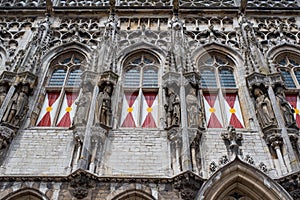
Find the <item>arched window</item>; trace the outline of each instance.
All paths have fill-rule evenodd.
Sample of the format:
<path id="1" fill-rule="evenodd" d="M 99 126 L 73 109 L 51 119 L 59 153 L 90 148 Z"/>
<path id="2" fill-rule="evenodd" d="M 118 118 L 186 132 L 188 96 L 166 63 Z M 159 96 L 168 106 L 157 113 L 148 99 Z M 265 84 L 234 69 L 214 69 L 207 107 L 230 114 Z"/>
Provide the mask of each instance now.
<path id="1" fill-rule="evenodd" d="M 120 123 L 121 127 L 130 128 L 138 127 L 147 128 L 157 128 L 158 126 L 158 62 L 156 58 L 152 55 L 148 53 L 140 53 L 130 57 L 125 63 L 124 66 L 124 83 L 123 87 L 124 91 L 123 104 L 121 119 Z"/>
<path id="2" fill-rule="evenodd" d="M 298 127 L 300 127 L 300 100 L 299 98 L 297 89 L 299 89 L 300 87 L 300 60 L 299 55 L 294 54 L 290 52 L 289 53 L 285 52 L 276 57 L 274 61 L 275 65 L 277 69 L 282 75 L 283 78 L 287 89 L 285 95 L 287 100 L 290 104 L 291 106 L 294 110 L 294 116 L 296 120 Z"/>
<path id="3" fill-rule="evenodd" d="M 276 64 L 277 70 L 281 73 L 286 84 L 287 88 L 294 88 L 299 87 L 300 75 L 300 61 L 299 56 L 294 55 L 296 54 L 288 53 L 284 53 L 276 58 Z"/>
<path id="4" fill-rule="evenodd" d="M 79 92 L 81 80 L 82 69 L 81 69 L 84 58 L 82 55 L 76 52 L 67 52 L 69 53 L 62 54 L 51 63 L 50 68 L 49 78 L 46 83 L 46 94 L 44 102 L 40 113 L 37 122 L 37 126 L 42 126 L 71 127 L 76 108 L 75 100 L 77 99 Z"/>
<path id="5" fill-rule="evenodd" d="M 204 104 L 206 116 L 207 126 L 209 128 L 222 128 L 231 125 L 237 128 L 244 128 L 244 124 L 241 110 L 237 93 L 238 91 L 234 74 L 234 69 L 235 65 L 233 61 L 227 56 L 223 54 L 216 52 L 211 52 L 213 53 L 203 55 L 198 62 L 199 69 L 201 77 L 201 84 L 203 92 L 204 100 Z"/>

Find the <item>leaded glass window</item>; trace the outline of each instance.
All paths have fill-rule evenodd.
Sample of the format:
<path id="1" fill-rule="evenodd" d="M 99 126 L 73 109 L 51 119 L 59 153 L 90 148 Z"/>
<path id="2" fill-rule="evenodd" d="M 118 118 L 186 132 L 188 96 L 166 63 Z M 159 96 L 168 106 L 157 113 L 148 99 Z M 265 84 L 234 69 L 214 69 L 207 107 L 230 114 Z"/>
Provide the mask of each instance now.
<path id="1" fill-rule="evenodd" d="M 131 57 L 125 62 L 124 69 L 124 93 L 123 100 L 122 113 L 120 121 L 120 126 L 124 128 L 133 128 L 137 127 L 146 128 L 158 128 L 158 89 L 158 67 L 159 63 L 157 59 L 152 55 L 148 53 L 140 53 Z"/>
<path id="2" fill-rule="evenodd" d="M 70 52 L 61 55 L 56 58 L 50 65 L 50 75 L 49 80 L 46 80 L 46 93 L 44 98 L 44 102 L 42 106 L 36 125 L 38 126 L 51 127 L 55 126 L 58 127 L 70 127 L 72 123 L 76 110 L 76 106 L 75 102 L 78 96 L 80 87 L 82 70 L 82 64 L 85 58 L 80 54 L 76 52 Z"/>
<path id="3" fill-rule="evenodd" d="M 281 73 L 287 88 L 294 88 L 299 87 L 300 76 L 299 65 L 300 61 L 299 57 L 294 54 L 290 53 L 283 53 L 275 59 L 277 70 Z"/>
<path id="4" fill-rule="evenodd" d="M 207 128 L 223 128 L 232 125 L 236 128 L 244 128 L 243 115 L 240 106 L 237 87 L 234 73 L 234 69 L 235 65 L 232 59 L 226 55 L 216 52 L 212 52 L 209 54 L 207 54 L 201 57 L 198 62 L 199 70 L 201 78 L 201 85 L 203 92 L 203 99 L 205 111 L 205 115 L 207 124 Z"/>

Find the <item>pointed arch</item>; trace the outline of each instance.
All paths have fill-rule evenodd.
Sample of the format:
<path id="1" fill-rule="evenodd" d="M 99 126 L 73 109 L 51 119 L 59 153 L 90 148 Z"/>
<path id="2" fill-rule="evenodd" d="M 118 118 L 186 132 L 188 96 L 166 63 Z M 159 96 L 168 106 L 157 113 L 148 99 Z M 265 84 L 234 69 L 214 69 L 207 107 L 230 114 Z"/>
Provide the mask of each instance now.
<path id="1" fill-rule="evenodd" d="M 75 102 L 79 94 L 81 77 L 82 72 L 88 68 L 87 63 L 91 52 L 90 48 L 76 41 L 70 43 L 64 44 L 54 48 L 42 57 L 42 70 L 43 78 L 38 82 L 38 88 L 45 88 L 44 92 L 36 91 L 41 94 L 38 98 L 42 99 L 40 101 L 35 100 L 37 103 L 36 107 L 40 109 L 39 113 L 35 113 L 37 118 L 33 125 L 34 126 L 42 126 L 49 127 L 53 126 L 64 127 L 70 127 L 73 121 L 76 109 L 76 105 Z"/>
<path id="2" fill-rule="evenodd" d="M 239 75 L 244 73 L 243 68 L 243 61 L 240 55 L 236 51 L 229 47 L 215 43 L 211 43 L 197 49 L 192 53 L 192 58 L 195 62 L 201 78 L 201 85 L 203 93 L 203 98 L 206 122 L 207 122 L 207 128 L 223 128 L 231 125 L 237 128 L 245 128 L 244 116 L 242 110 L 246 110 L 246 106 L 240 104 L 240 98 L 244 98 L 243 91 L 241 91 L 239 87 L 243 85 L 244 79 L 238 79 Z"/>
<path id="3" fill-rule="evenodd" d="M 197 200 L 208 199 L 213 200 L 230 198 L 229 197 L 236 194 L 242 196 L 247 197 L 250 199 L 279 200 L 283 199 L 288 200 L 292 200 L 292 197 L 277 183 L 271 178 L 266 175 L 259 170 L 248 164 L 243 162 L 237 156 L 236 159 L 227 165 L 220 169 L 205 182 L 202 186 L 197 196 Z"/>
<path id="4" fill-rule="evenodd" d="M 39 191 L 35 189 L 31 188 L 23 188 L 25 189 L 18 190 L 12 193 L 11 193 L 3 198 L 3 200 L 24 200 L 29 198 L 26 197 L 30 197 L 29 199 L 36 200 L 50 200 L 46 195 Z M 27 198 L 24 198 L 25 197 Z"/>
<path id="5" fill-rule="evenodd" d="M 198 59 L 202 56 L 211 52 L 217 52 L 215 53 L 225 54 L 232 60 L 233 60 L 235 65 L 238 66 L 243 66 L 243 59 L 241 55 L 235 50 L 228 46 L 220 44 L 214 42 L 212 43 L 206 44 L 202 46 L 195 49 L 192 53 L 191 57 L 197 64 Z"/>
<path id="6" fill-rule="evenodd" d="M 277 56 L 283 53 L 285 53 L 290 52 L 295 54 L 299 54 L 300 50 L 300 46 L 298 45 L 283 43 L 285 44 L 278 45 L 272 48 L 268 51 L 266 55 L 269 60 L 275 60 Z"/>
<path id="7" fill-rule="evenodd" d="M 129 190 L 131 191 L 126 191 L 118 195 L 111 200 L 155 200 L 155 198 L 151 195 L 144 192 L 140 190 Z"/>
<path id="8" fill-rule="evenodd" d="M 156 57 L 160 64 L 165 63 L 166 53 L 165 51 L 158 47 L 150 43 L 144 42 L 146 41 L 142 41 L 137 43 L 136 43 L 129 46 L 118 53 L 118 67 L 117 71 L 120 72 L 122 71 L 122 67 L 126 59 L 132 55 L 137 53 L 140 52 L 146 52 Z"/>

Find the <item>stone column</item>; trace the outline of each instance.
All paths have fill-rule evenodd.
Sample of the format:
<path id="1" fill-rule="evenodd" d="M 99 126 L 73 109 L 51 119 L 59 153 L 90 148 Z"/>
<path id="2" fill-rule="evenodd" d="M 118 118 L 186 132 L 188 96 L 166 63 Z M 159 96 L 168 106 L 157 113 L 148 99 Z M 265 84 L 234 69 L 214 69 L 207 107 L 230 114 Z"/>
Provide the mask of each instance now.
<path id="1" fill-rule="evenodd" d="M 280 169 L 279 170 L 281 174 L 279 175 L 285 174 L 287 173 L 287 169 L 281 152 L 282 140 L 283 139 L 279 136 L 275 136 L 270 138 L 271 145 L 275 150 L 280 166 Z"/>

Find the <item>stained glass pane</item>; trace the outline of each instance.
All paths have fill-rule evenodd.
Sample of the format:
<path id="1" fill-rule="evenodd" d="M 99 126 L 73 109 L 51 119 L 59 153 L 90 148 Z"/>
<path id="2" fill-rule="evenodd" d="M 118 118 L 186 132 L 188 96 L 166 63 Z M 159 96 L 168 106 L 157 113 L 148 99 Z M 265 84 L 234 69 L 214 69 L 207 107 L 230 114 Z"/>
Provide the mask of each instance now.
<path id="1" fill-rule="evenodd" d="M 158 74 L 157 70 L 158 69 L 148 68 L 144 70 L 143 81 L 143 87 L 158 87 Z"/>
<path id="2" fill-rule="evenodd" d="M 63 86 L 64 81 L 66 74 L 66 70 L 64 69 L 56 69 L 52 74 L 51 78 L 49 82 L 49 86 Z"/>
<path id="3" fill-rule="evenodd" d="M 202 87 L 217 87 L 215 75 L 213 70 L 207 69 L 205 69 L 201 71 L 201 81 Z"/>
<path id="4" fill-rule="evenodd" d="M 294 71 L 294 72 L 297 80 L 300 85 L 300 69 L 299 68 Z"/>
<path id="5" fill-rule="evenodd" d="M 67 83 L 67 86 L 79 86 L 81 82 L 81 75 L 82 73 L 81 69 L 74 69 L 76 70 L 72 70 L 69 75 Z"/>
<path id="6" fill-rule="evenodd" d="M 284 81 L 285 81 L 287 87 L 290 88 L 294 88 L 296 87 L 291 75 L 289 71 L 282 69 L 280 69 L 281 74 L 282 73 Z"/>
<path id="7" fill-rule="evenodd" d="M 235 80 L 234 76 L 232 71 L 228 69 L 221 69 L 219 73 L 220 80 L 221 84 L 221 87 L 225 87 L 229 88 L 236 87 Z"/>
<path id="8" fill-rule="evenodd" d="M 140 81 L 140 69 L 136 68 L 135 68 L 128 70 L 125 74 L 125 87 L 139 87 Z"/>

